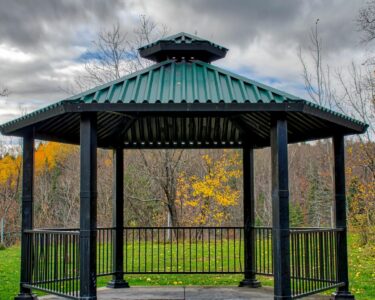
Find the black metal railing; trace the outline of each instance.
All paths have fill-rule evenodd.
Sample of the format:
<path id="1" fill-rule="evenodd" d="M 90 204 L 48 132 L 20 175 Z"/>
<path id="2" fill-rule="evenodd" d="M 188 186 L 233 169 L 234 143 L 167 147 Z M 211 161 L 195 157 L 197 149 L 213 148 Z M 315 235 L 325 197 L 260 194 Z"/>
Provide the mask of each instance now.
<path id="1" fill-rule="evenodd" d="M 124 227 L 123 231 L 124 243 L 124 261 L 123 270 L 124 274 L 190 274 L 194 273 L 201 274 L 212 273 L 231 274 L 244 272 L 244 227 Z M 80 283 L 79 278 L 79 229 L 49 229 L 29 230 L 25 231 L 24 236 L 28 251 L 26 256 L 28 281 L 24 286 L 36 289 L 70 298 L 79 298 Z M 295 228 L 290 230 L 290 253 L 292 298 L 298 298 L 343 285 L 338 281 L 337 266 L 337 241 L 344 232 L 339 229 L 305 228 Z M 255 252 L 255 273 L 269 276 L 273 275 L 272 238 L 272 227 L 252 227 L 252 232 L 255 242 L 254 248 Z M 102 276 L 114 274 L 113 263 L 113 253 L 115 228 L 97 228 L 97 276 Z"/>
<path id="2" fill-rule="evenodd" d="M 337 266 L 337 241 L 342 233 L 342 229 L 332 229 L 312 228 L 310 229 L 302 228 L 290 230 L 291 270 L 291 279 L 292 297 L 298 298 L 313 294 L 339 286 L 343 284 L 338 281 Z"/>
<path id="3" fill-rule="evenodd" d="M 255 272 L 256 274 L 269 276 L 273 275 L 272 239 L 272 227 L 255 227 L 251 229 L 254 231 L 255 245 Z"/>
<path id="4" fill-rule="evenodd" d="M 97 231 L 97 276 L 103 276 L 110 275 L 114 273 L 112 261 L 113 261 L 113 242 L 114 232 L 115 228 L 110 227 L 108 228 L 98 228 Z"/>
<path id="5" fill-rule="evenodd" d="M 130 274 L 145 273 L 165 274 L 166 273 L 243 273 L 243 255 L 244 247 L 242 227 L 160 227 L 156 228 L 152 227 L 126 227 L 124 230 L 124 242 L 125 246 L 124 263 L 124 273 Z"/>
<path id="6" fill-rule="evenodd" d="M 24 286 L 71 298 L 75 298 L 79 297 L 80 284 L 79 279 L 79 231 L 59 230 L 47 230 L 28 230 L 24 232 L 24 237 L 28 250 L 26 259 L 27 263 L 26 269 L 28 281 Z"/>

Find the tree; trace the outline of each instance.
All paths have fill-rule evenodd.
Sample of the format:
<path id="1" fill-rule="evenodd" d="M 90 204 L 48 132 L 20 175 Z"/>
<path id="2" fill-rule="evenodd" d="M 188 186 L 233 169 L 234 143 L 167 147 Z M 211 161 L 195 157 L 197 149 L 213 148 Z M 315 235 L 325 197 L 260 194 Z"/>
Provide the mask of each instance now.
<path id="1" fill-rule="evenodd" d="M 155 40 L 163 37 L 167 34 L 168 30 L 165 25 L 156 23 L 149 17 L 141 14 L 137 25 L 132 34 L 123 30 L 118 22 L 109 30 L 105 30 L 99 33 L 96 41 L 92 42 L 92 48 L 88 51 L 89 56 L 93 58 L 89 62 L 85 64 L 85 73 L 76 77 L 76 84 L 81 90 L 113 80 L 117 79 L 127 74 L 148 66 L 153 63 L 148 60 L 141 58 L 138 52 L 138 48 Z M 153 155 L 146 155 L 141 151 L 139 152 L 145 169 L 152 178 L 153 182 L 158 185 L 164 197 L 151 198 L 145 199 L 137 194 L 132 194 L 127 196 L 133 209 L 137 209 L 136 201 L 144 203 L 157 202 L 165 204 L 173 226 L 178 226 L 179 222 L 176 206 L 176 188 L 178 172 L 183 151 L 179 150 L 172 151 L 162 150 L 154 150 Z M 142 213 L 137 213 L 140 217 Z M 152 160 L 148 159 L 152 156 Z M 149 217 L 146 221 L 150 221 Z"/>
<path id="2" fill-rule="evenodd" d="M 181 173 L 178 181 L 179 183 L 177 195 L 180 206 L 190 208 L 188 211 L 190 224 L 198 225 L 202 226 L 207 224 L 218 225 L 224 224 L 229 220 L 231 215 L 227 208 L 239 205 L 240 191 L 236 181 L 242 176 L 241 167 L 241 163 L 238 151 L 233 151 L 225 150 L 217 159 L 213 159 L 211 156 L 206 154 L 201 157 L 205 166 L 205 172 L 200 176 L 195 175 L 188 177 L 185 173 Z"/>
<path id="3" fill-rule="evenodd" d="M 155 40 L 163 37 L 167 34 L 168 30 L 166 26 L 155 23 L 151 18 L 144 15 L 140 15 L 138 23 L 133 33 L 125 31 L 121 26 L 119 22 L 115 23 L 110 29 L 103 30 L 98 33 L 96 40 L 92 42 L 91 48 L 84 54 L 89 58 L 84 67 L 84 73 L 77 75 L 75 81 L 76 87 L 70 92 L 75 92 L 77 89 L 81 91 L 85 90 L 94 86 L 100 85 L 110 81 L 118 79 L 123 76 L 149 66 L 152 62 L 141 58 L 137 50 L 138 48 Z"/>
<path id="4" fill-rule="evenodd" d="M 359 30 L 362 34 L 362 40 L 363 44 L 368 44 L 372 43 L 375 39 L 375 0 L 374 0 L 367 2 L 367 4 L 365 7 L 361 8 L 358 14 L 357 21 L 357 25 Z M 370 56 L 366 61 L 365 63 L 370 65 L 374 65 L 375 61 L 373 56 Z"/>
<path id="5" fill-rule="evenodd" d="M 355 118 L 360 120 L 369 125 L 366 133 L 362 135 L 358 136 L 358 138 L 362 146 L 359 150 L 363 152 L 363 167 L 369 170 L 372 176 L 372 180 L 375 180 L 375 155 L 372 149 L 372 142 L 375 136 L 375 74 L 371 66 L 358 66 L 352 62 L 346 75 L 341 72 L 338 73 L 338 79 L 342 89 L 340 96 L 341 101 L 337 103 L 337 107 L 344 113 L 348 114 Z"/>
<path id="6" fill-rule="evenodd" d="M 334 91 L 332 90 L 330 69 L 329 65 L 324 65 L 323 46 L 322 48 L 323 42 L 319 35 L 319 19 L 317 19 L 314 27 L 311 28 L 309 34 L 309 39 L 308 54 L 311 62 L 311 66 L 308 64 L 301 47 L 300 47 L 298 55 L 303 69 L 303 77 L 305 84 L 305 88 L 312 100 L 317 104 L 331 108 L 333 108 L 334 100 Z"/>
<path id="7" fill-rule="evenodd" d="M 19 230 L 16 220 L 17 220 L 20 207 L 20 201 L 18 201 L 20 196 L 20 190 L 19 186 L 20 182 L 20 178 L 21 158 L 12 156 L 7 154 L 0 159 L 0 220 L 4 220 L 3 221 L 5 225 L 6 231 L 11 231 L 15 232 Z"/>
<path id="8" fill-rule="evenodd" d="M 374 40 L 375 38 L 375 1 L 373 0 L 368 2 L 366 7 L 360 9 L 357 20 L 359 28 L 364 34 L 364 41 L 366 42 L 370 42 Z"/>
<path id="9" fill-rule="evenodd" d="M 144 166 L 149 175 L 152 179 L 161 189 L 163 196 L 155 199 L 150 199 L 147 201 L 158 201 L 162 203 L 166 206 L 173 227 L 178 227 L 180 224 L 177 209 L 177 182 L 183 158 L 184 150 L 160 150 L 156 151 L 155 150 L 148 152 L 149 156 L 146 156 L 145 151 L 138 151 L 143 161 Z"/>
<path id="10" fill-rule="evenodd" d="M 309 186 L 307 194 L 307 208 L 308 206 L 307 216 L 308 224 L 312 227 L 323 227 L 328 225 L 326 221 L 331 222 L 329 217 L 330 211 L 331 201 L 327 201 L 330 197 L 330 188 L 327 184 L 327 181 L 325 177 L 318 169 L 316 164 L 310 164 L 308 171 L 308 176 Z"/>
<path id="11" fill-rule="evenodd" d="M 74 152 L 78 149 L 72 145 L 49 142 L 46 143 L 39 143 L 35 152 L 35 222 L 36 226 L 63 226 L 69 224 L 68 221 L 72 221 L 69 214 L 66 214 L 66 207 L 71 205 L 71 201 L 75 199 L 74 194 L 72 194 L 70 190 L 62 191 L 65 193 L 60 195 L 60 180 L 65 180 L 65 176 L 71 179 L 75 178 L 69 174 L 64 174 L 64 166 L 70 161 L 74 161 Z M 61 201 L 61 196 L 67 194 L 65 201 Z M 79 166 L 76 159 L 75 164 Z M 72 208 L 77 210 L 77 207 Z"/>
<path id="12" fill-rule="evenodd" d="M 365 64 L 360 65 L 352 61 L 350 65 L 336 72 L 334 77 L 329 74 L 330 66 L 322 67 L 323 56 L 322 47 L 322 41 L 319 36 L 318 19 L 310 34 L 310 38 L 313 50 L 310 54 L 314 65 L 309 68 L 300 50 L 299 55 L 303 69 L 303 76 L 305 80 L 306 89 L 313 100 L 319 104 L 324 105 L 367 123 L 369 127 L 366 133 L 348 141 L 347 153 L 349 158 L 346 171 L 348 183 L 350 187 L 350 204 L 349 221 L 354 227 L 358 227 L 362 235 L 369 233 L 372 226 L 374 203 L 371 192 L 375 178 L 375 155 L 373 139 L 375 135 L 375 76 L 373 64 L 368 62 L 373 58 L 368 59 Z M 371 43 L 374 39 L 375 1 L 370 1 L 366 7 L 360 10 L 358 19 L 359 29 L 365 34 L 364 43 Z M 328 151 L 332 144 L 327 142 L 327 154 L 323 160 L 329 159 L 330 169 L 332 169 L 331 156 Z M 358 143 L 352 142 L 358 138 Z M 310 196 L 314 194 L 310 189 Z M 312 68 L 313 75 L 309 73 Z M 331 87 L 336 86 L 336 91 Z M 366 236 L 363 240 L 368 240 Z"/>
<path id="13" fill-rule="evenodd" d="M 4 97 L 9 95 L 9 91 L 8 88 L 0 86 L 0 97 Z"/>

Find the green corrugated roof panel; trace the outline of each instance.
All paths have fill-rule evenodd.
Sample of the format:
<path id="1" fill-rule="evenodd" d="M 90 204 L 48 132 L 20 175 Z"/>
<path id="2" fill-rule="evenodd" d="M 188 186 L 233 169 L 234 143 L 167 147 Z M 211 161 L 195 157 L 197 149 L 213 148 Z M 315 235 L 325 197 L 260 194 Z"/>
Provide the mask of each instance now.
<path id="1" fill-rule="evenodd" d="M 273 88 L 225 70 L 209 63 L 225 56 L 227 49 L 202 38 L 184 32 L 162 39 L 141 48 L 140 53 L 144 57 L 160 62 L 138 72 L 123 77 L 119 79 L 97 87 L 44 108 L 2 125 L 1 128 L 16 124 L 22 121 L 22 126 L 28 125 L 41 114 L 47 113 L 51 110 L 59 110 L 59 105 L 63 109 L 63 102 L 77 103 L 81 102 L 88 103 L 198 103 L 270 103 L 303 102 L 312 107 L 357 124 L 365 128 L 367 125 L 348 116 L 341 114 Z"/>
<path id="2" fill-rule="evenodd" d="M 76 103 L 80 102 L 89 103 L 212 103 L 267 103 L 304 102 L 310 106 L 335 115 L 365 127 L 367 125 L 346 115 L 331 110 L 268 86 L 233 73 L 213 65 L 199 61 L 182 61 L 178 62 L 171 60 L 155 64 L 148 68 L 103 85 L 97 87 L 41 109 L 2 125 L 3 128 L 57 107 L 66 102 Z"/>
<path id="3" fill-rule="evenodd" d="M 335 115 L 365 127 L 364 123 L 347 116 L 328 109 L 265 85 L 238 75 L 208 63 L 197 61 L 183 61 L 179 62 L 173 61 L 165 61 L 138 72 L 126 76 L 122 78 L 87 91 L 36 111 L 2 125 L 4 127 L 20 122 L 57 107 L 66 102 L 77 103 L 77 102 L 92 103 L 213 103 L 265 103 L 304 102 L 310 106 Z"/>
<path id="4" fill-rule="evenodd" d="M 149 68 L 137 73 L 126 76 L 113 82 L 93 89 L 68 99 L 71 101 L 81 101 L 87 103 L 196 103 L 254 103 L 261 102 L 266 103 L 275 102 L 280 103 L 286 101 L 299 101 L 299 98 L 262 84 L 237 75 L 210 64 L 198 61 L 183 61 L 179 62 L 173 61 L 167 61 L 162 63 L 153 65 Z"/>

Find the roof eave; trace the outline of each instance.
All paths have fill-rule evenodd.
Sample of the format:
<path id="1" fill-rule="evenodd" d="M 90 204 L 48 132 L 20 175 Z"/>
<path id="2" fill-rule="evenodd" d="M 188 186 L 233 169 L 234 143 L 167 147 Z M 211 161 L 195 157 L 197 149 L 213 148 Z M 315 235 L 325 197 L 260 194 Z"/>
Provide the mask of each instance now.
<path id="1" fill-rule="evenodd" d="M 317 117 L 323 120 L 325 120 L 344 127 L 353 131 L 347 134 L 361 134 L 365 133 L 368 127 L 368 124 L 355 120 L 341 114 L 331 111 L 327 109 L 323 109 L 322 107 L 318 107 L 310 102 L 304 101 L 304 104 L 302 112 L 309 115 Z"/>
<path id="2" fill-rule="evenodd" d="M 62 114 L 66 112 L 66 101 L 60 101 L 60 102 L 53 104 L 50 108 L 46 108 L 40 112 L 37 111 L 11 121 L 4 124 L 0 125 L 0 130 L 1 134 L 6 135 L 15 135 L 14 133 L 22 130 L 37 123 L 45 120 Z M 16 136 L 21 136 L 20 134 L 16 134 Z"/>
<path id="3" fill-rule="evenodd" d="M 302 101 L 293 103 L 289 102 L 279 103 L 174 103 L 170 104 L 160 103 L 153 104 L 137 103 L 70 103 L 63 101 L 56 104 L 51 108 L 35 114 L 35 113 L 1 125 L 0 129 L 2 134 L 7 135 L 14 135 L 21 136 L 21 130 L 50 118 L 66 113 L 97 112 L 113 111 L 131 113 L 174 113 L 182 115 L 185 114 L 199 113 L 203 114 L 212 113 L 219 115 L 263 111 L 274 113 L 283 112 L 300 112 L 317 117 L 349 129 L 346 134 L 359 134 L 364 133 L 367 129 L 368 125 L 361 122 L 345 118 L 339 114 L 333 113 L 329 111 L 325 111 L 318 107 L 313 106 L 306 101 Z"/>

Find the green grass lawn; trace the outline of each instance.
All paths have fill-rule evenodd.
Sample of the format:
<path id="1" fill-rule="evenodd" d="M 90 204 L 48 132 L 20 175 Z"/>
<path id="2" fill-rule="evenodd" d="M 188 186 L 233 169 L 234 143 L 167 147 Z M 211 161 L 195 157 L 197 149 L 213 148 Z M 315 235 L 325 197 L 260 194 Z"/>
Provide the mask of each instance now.
<path id="1" fill-rule="evenodd" d="M 356 299 L 361 300 L 366 300 L 375 299 L 375 246 L 360 247 L 357 242 L 355 236 L 351 236 L 349 240 L 350 245 L 349 254 L 351 289 L 352 293 L 356 295 Z M 125 277 L 131 285 L 192 285 L 221 285 L 225 286 L 232 285 L 237 285 L 242 278 L 242 275 L 201 275 L 197 274 L 187 275 L 182 274 L 160 275 L 143 274 L 141 275 L 129 275 Z M 0 300 L 11 299 L 17 294 L 19 284 L 20 246 L 15 246 L 8 249 L 0 251 Z M 103 286 L 109 281 L 110 277 L 98 277 L 98 286 Z M 272 285 L 272 278 L 263 277 L 259 277 L 264 285 Z"/>

